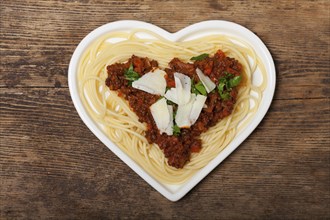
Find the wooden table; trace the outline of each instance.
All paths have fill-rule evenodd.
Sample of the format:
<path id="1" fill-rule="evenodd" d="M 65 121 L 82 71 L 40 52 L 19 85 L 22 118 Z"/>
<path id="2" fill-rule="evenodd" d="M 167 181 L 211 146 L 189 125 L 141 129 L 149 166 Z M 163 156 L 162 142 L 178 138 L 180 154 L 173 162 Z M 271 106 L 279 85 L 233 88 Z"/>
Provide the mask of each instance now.
<path id="1" fill-rule="evenodd" d="M 99 1 L 21 1 L 3 0 L 1 4 L 1 39 L 1 69 L 0 92 L 1 96 L 0 209 L 0 219 L 108 219 L 118 218 L 151 219 L 252 219 L 330 219 L 330 148 L 330 110 L 329 15 L 329 1 L 209 1 Z M 119 159 L 93 135 L 80 119 L 72 103 L 68 88 L 67 75 L 68 66 L 72 53 L 83 37 L 95 28 L 106 23 L 122 19 L 135 19 L 152 23 L 173 32 L 199 21 L 214 19 L 233 21 L 247 27 L 258 35 L 270 49 L 276 64 L 277 82 L 275 97 L 268 113 L 257 129 L 237 150 L 179 202 L 170 202 L 152 188 Z"/>

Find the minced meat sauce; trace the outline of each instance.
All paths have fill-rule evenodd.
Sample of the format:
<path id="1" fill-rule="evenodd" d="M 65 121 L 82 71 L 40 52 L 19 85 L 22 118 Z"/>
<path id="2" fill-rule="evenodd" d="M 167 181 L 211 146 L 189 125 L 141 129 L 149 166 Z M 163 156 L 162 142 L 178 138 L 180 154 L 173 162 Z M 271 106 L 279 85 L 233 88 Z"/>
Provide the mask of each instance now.
<path id="1" fill-rule="evenodd" d="M 169 165 L 178 168 L 182 168 L 190 158 L 191 153 L 195 153 L 199 152 L 202 146 L 200 134 L 212 126 L 216 125 L 223 118 L 231 114 L 237 97 L 237 88 L 233 88 L 229 93 L 230 97 L 224 101 L 220 96 L 216 89 L 207 95 L 207 99 L 205 103 L 206 107 L 202 111 L 198 119 L 190 128 L 181 128 L 180 134 L 168 136 L 166 133 L 160 134 L 150 111 L 150 106 L 156 102 L 161 96 L 155 95 L 133 88 L 130 83 L 125 77 L 125 73 L 132 64 L 134 71 L 141 76 L 149 72 L 153 69 L 158 67 L 157 61 L 139 57 L 133 55 L 126 63 L 117 63 L 107 66 L 108 77 L 105 84 L 112 90 L 118 91 L 119 96 L 123 97 L 128 101 L 131 108 L 138 116 L 140 122 L 147 124 L 146 137 L 149 143 L 156 143 L 164 153 Z M 192 79 L 194 83 L 198 83 L 199 79 L 195 71 L 197 67 L 217 85 L 218 85 L 220 78 L 229 73 L 235 76 L 241 75 L 242 66 L 237 60 L 228 57 L 219 49 L 213 57 L 207 57 L 201 60 L 194 61 L 193 63 L 186 63 L 177 58 L 172 59 L 169 64 L 169 68 L 164 69 L 167 74 L 165 77 L 168 88 L 175 87 L 174 73 L 177 72 L 187 75 Z M 174 105 L 174 113 L 177 107 Z"/>

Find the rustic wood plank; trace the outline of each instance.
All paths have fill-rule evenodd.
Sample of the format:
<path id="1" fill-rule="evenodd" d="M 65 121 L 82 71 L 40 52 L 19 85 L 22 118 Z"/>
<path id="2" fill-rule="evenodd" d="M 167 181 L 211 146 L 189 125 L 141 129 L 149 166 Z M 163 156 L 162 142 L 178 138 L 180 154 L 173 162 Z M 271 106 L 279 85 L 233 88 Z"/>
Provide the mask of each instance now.
<path id="1" fill-rule="evenodd" d="M 79 118 L 74 108 L 67 88 L 54 89 L 50 88 L 15 88 L 11 89 L 1 88 L 0 92 L 1 96 L 1 167 L 1 198 L 3 202 L 0 209 L 5 218 L 36 218 L 65 216 L 69 218 L 116 218 L 120 217 L 137 218 L 188 218 L 192 216 L 198 219 L 230 218 L 273 218 L 284 219 L 313 217 L 324 218 L 330 214 L 327 208 L 330 200 L 328 184 L 330 180 L 329 147 L 330 143 L 329 130 L 330 122 L 329 99 L 295 100 L 275 100 L 264 120 L 252 135 L 226 160 L 180 202 L 171 203 L 150 187 L 111 152 L 92 134 Z"/>
<path id="2" fill-rule="evenodd" d="M 330 219 L 330 213 L 330 88 L 330 56 L 329 47 L 330 37 L 329 0 L 303 1 L 241 1 L 156 1 L 146 0 L 108 1 L 94 0 L 40 1 L 2 0 L 0 6 L 0 219 L 107 219 L 122 218 L 147 219 Z M 264 120 L 246 141 L 228 158 L 178 203 L 169 202 L 132 171 L 98 140 L 81 121 L 72 104 L 67 85 L 67 70 L 70 58 L 76 46 L 87 33 L 103 24 L 120 19 L 135 19 L 152 23 L 173 32 L 199 21 L 214 19 L 229 20 L 243 25 L 257 34 L 266 43 L 272 54 L 277 68 L 277 85 L 274 101 Z"/>
<path id="3" fill-rule="evenodd" d="M 329 1 L 279 1 L 275 4 L 268 1 L 257 1 L 252 3 L 245 1 L 198 1 L 198 4 L 194 4 L 189 1 L 176 2 L 168 1 L 161 2 L 147 1 L 142 2 L 131 0 L 122 2 L 112 1 L 106 2 L 100 1 L 67 1 L 63 2 L 51 1 L 38 1 L 24 2 L 4 1 L 1 5 L 1 50 L 2 64 L 0 70 L 2 74 L 0 81 L 0 87 L 67 87 L 67 70 L 70 58 L 76 46 L 85 35 L 98 26 L 113 21 L 123 19 L 135 19 L 147 21 L 173 32 L 186 26 L 203 20 L 218 19 L 230 20 L 241 24 L 255 32 L 263 39 L 273 55 L 277 69 L 278 84 L 277 88 L 278 92 L 276 98 L 326 98 L 330 93 L 329 86 L 329 50 L 325 49 L 329 41 Z"/>

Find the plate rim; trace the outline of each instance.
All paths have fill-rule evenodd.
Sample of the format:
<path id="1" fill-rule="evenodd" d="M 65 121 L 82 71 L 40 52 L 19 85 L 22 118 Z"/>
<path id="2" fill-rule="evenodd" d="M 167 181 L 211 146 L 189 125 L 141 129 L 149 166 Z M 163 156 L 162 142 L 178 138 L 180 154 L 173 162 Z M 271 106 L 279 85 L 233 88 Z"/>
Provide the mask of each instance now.
<path id="1" fill-rule="evenodd" d="M 259 37 L 251 31 L 243 26 L 233 22 L 221 20 L 209 20 L 196 23 L 188 26 L 176 32 L 172 33 L 150 23 L 134 20 L 120 20 L 105 24 L 93 30 L 80 41 L 71 58 L 68 70 L 68 80 L 70 95 L 76 110 L 81 119 L 97 138 L 128 166 L 157 191 L 169 200 L 174 202 L 179 200 L 201 181 L 225 159 L 245 141 L 256 128 L 265 116 L 270 106 L 274 96 L 276 83 L 276 71 L 274 62 L 269 50 Z M 80 57 L 81 55 L 92 42 L 104 34 L 113 31 L 141 28 L 147 29 L 159 34 L 169 40 L 179 42 L 180 38 L 186 36 L 190 33 L 209 28 L 214 28 L 219 31 L 219 27 L 228 28 L 241 32 L 245 32 L 246 36 L 242 39 L 246 40 L 247 37 L 256 41 L 260 50 L 264 52 L 264 56 L 266 56 L 268 67 L 270 70 L 270 78 L 266 87 L 268 97 L 264 101 L 265 95 L 262 100 L 263 105 L 258 108 L 257 113 L 247 127 L 243 129 L 239 136 L 234 138 L 225 149 L 205 166 L 192 176 L 190 180 L 180 185 L 180 187 L 176 192 L 172 192 L 163 184 L 159 182 L 150 175 L 131 158 L 127 155 L 106 136 L 88 114 L 81 101 L 79 95 L 77 78 L 76 74 Z M 252 42 L 247 40 L 248 44 Z M 241 135 L 243 138 L 238 139 Z"/>

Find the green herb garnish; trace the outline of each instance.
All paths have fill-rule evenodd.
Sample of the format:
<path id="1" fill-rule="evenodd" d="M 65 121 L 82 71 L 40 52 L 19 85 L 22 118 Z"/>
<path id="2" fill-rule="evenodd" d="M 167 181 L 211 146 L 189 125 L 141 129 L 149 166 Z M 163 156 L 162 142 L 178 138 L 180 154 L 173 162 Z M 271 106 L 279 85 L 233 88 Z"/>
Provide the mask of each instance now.
<path id="1" fill-rule="evenodd" d="M 207 92 L 204 86 L 201 81 L 196 84 L 195 85 L 196 90 L 202 95 L 206 96 L 207 94 Z"/>
<path id="2" fill-rule="evenodd" d="M 195 87 L 194 81 L 195 80 L 191 79 L 191 92 L 195 94 L 196 95 L 200 94 L 199 93 L 197 89 Z"/>
<path id="3" fill-rule="evenodd" d="M 238 86 L 240 82 L 242 77 L 240 76 L 235 76 L 234 78 L 230 78 L 233 77 L 233 74 L 226 72 L 225 71 L 225 76 L 221 78 L 220 78 L 218 86 L 217 85 L 219 96 L 220 94 L 221 99 L 226 100 L 230 99 L 230 91 L 233 89 L 231 88 Z"/>
<path id="4" fill-rule="evenodd" d="M 221 98 L 221 99 L 226 100 L 227 96 L 228 95 L 224 95 L 224 91 L 227 80 L 225 77 L 223 79 L 222 77 L 219 81 L 219 83 L 217 87 L 218 88 L 218 92 Z"/>
<path id="5" fill-rule="evenodd" d="M 235 76 L 235 77 L 229 80 L 229 87 L 232 88 L 237 86 L 241 82 L 241 78 L 243 77 L 239 76 Z"/>
<path id="6" fill-rule="evenodd" d="M 200 94 L 206 96 L 207 94 L 207 92 L 204 86 L 201 81 L 196 84 L 194 84 L 193 78 L 191 81 L 191 89 L 192 93 L 194 93 L 196 95 Z"/>
<path id="7" fill-rule="evenodd" d="M 176 125 L 174 125 L 173 128 L 173 135 L 177 136 L 180 135 L 181 132 L 180 127 L 179 127 Z"/>
<path id="8" fill-rule="evenodd" d="M 173 118 L 175 119 L 177 112 L 178 111 L 173 111 Z"/>
<path id="9" fill-rule="evenodd" d="M 129 81 L 129 85 L 131 85 L 133 81 L 135 81 L 139 79 L 140 77 L 140 75 L 138 73 L 134 71 L 132 63 L 131 63 L 129 68 L 126 70 L 125 75 L 125 79 Z"/>
<path id="10" fill-rule="evenodd" d="M 174 105 L 175 103 L 169 100 L 166 100 L 167 104 L 170 105 Z"/>
<path id="11" fill-rule="evenodd" d="M 224 76 L 228 78 L 229 76 L 229 78 L 235 76 L 233 74 L 226 71 L 222 72 L 226 75 Z"/>
<path id="12" fill-rule="evenodd" d="M 203 53 L 203 54 L 196 56 L 193 57 L 189 60 L 194 60 L 199 61 L 204 59 L 210 55 L 206 53 Z"/>
<path id="13" fill-rule="evenodd" d="M 230 99 L 230 94 L 227 90 L 226 92 L 220 94 L 221 99 L 223 99 L 225 101 L 229 99 Z"/>
<path id="14" fill-rule="evenodd" d="M 225 78 L 221 78 L 219 81 L 218 88 L 218 92 L 221 93 L 222 93 L 226 84 L 226 79 Z"/>

